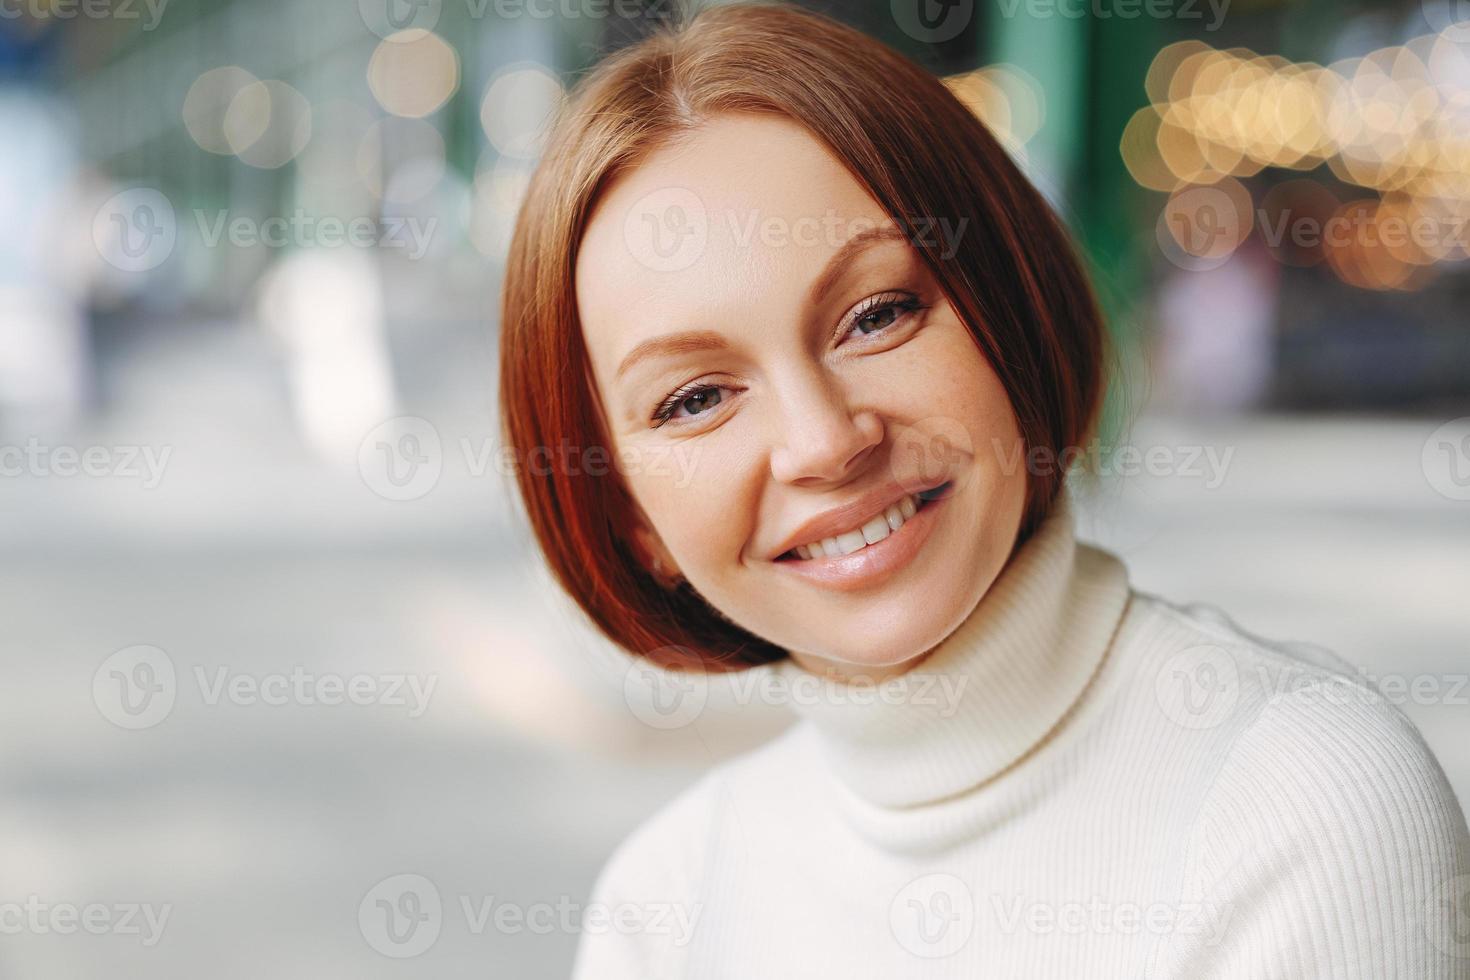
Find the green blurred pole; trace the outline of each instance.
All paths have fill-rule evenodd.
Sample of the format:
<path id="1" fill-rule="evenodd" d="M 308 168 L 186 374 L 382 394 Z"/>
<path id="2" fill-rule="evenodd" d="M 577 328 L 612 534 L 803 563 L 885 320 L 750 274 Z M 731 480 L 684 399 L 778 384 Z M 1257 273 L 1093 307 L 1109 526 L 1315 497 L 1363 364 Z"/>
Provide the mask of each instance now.
<path id="1" fill-rule="evenodd" d="M 1152 58 L 1164 42 L 1160 23 L 1145 17 L 1131 19 L 1063 16 L 1055 6 L 1038 7 L 1046 16 L 1029 15 L 1025 1 L 994 9 L 990 22 L 993 40 L 990 61 L 1013 63 L 1038 79 L 1047 104 L 1043 127 L 1028 145 L 1030 175 L 1046 192 L 1075 233 L 1085 253 L 1116 350 L 1116 366 L 1122 370 L 1135 363 L 1140 340 L 1139 309 L 1144 288 L 1149 235 L 1135 225 L 1138 213 L 1147 213 L 1144 192 L 1134 184 L 1123 163 L 1118 145 L 1125 125 L 1134 112 L 1146 103 L 1143 81 Z M 1132 408 L 1120 396 L 1128 394 L 1128 379 L 1119 377 L 1111 388 L 1098 434 L 1108 445 L 1116 442 Z"/>

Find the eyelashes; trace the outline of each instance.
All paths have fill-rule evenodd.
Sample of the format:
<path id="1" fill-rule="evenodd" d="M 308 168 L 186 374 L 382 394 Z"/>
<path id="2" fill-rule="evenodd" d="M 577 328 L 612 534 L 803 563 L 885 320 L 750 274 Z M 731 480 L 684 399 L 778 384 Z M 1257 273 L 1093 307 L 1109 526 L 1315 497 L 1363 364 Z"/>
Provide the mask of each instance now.
<path id="1" fill-rule="evenodd" d="M 854 330 L 864 327 L 873 328 L 863 331 L 862 337 L 884 334 L 929 308 L 916 294 L 903 291 L 889 291 L 874 295 L 864 300 L 841 319 L 835 339 L 838 345 Z M 706 414 L 726 399 L 721 392 L 730 390 L 729 386 L 715 384 L 704 378 L 683 385 L 669 394 L 655 408 L 650 418 L 651 427 L 656 428 L 680 418 L 677 414 L 681 408 L 693 407 L 688 419 Z"/>

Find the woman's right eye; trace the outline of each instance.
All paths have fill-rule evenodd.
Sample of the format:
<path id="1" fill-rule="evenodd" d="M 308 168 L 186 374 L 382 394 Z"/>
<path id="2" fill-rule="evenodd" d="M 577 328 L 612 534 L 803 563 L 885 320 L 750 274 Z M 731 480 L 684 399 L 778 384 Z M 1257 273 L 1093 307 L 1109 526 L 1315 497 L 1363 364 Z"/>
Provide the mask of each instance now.
<path id="1" fill-rule="evenodd" d="M 705 384 L 695 384 L 678 389 L 663 401 L 655 411 L 653 417 L 657 427 L 677 417 L 685 417 L 678 414 L 681 409 L 687 411 L 689 417 L 706 413 L 723 400 L 722 393 L 725 389 L 720 386 Z"/>

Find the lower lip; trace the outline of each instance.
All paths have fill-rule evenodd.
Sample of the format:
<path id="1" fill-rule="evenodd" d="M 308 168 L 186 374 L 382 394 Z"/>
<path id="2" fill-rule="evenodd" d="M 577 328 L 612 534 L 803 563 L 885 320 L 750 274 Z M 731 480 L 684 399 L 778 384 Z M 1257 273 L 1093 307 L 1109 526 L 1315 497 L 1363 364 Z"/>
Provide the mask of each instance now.
<path id="1" fill-rule="evenodd" d="M 872 588 L 881 584 L 911 563 L 929 537 L 937 520 L 939 510 L 950 499 L 946 496 L 927 502 L 897 530 L 878 542 L 846 555 L 800 560 L 785 560 L 773 562 L 784 573 L 798 576 L 814 584 L 837 591 L 854 592 Z"/>

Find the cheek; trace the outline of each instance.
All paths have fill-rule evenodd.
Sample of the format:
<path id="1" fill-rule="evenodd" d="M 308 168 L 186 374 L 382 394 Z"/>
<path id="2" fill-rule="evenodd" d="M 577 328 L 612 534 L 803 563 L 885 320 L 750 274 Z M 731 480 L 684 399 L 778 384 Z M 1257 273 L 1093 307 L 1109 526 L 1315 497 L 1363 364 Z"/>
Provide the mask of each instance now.
<path id="1" fill-rule="evenodd" d="M 907 344 L 875 359 L 873 369 L 883 376 L 871 378 L 872 389 L 882 391 L 882 410 L 908 430 L 904 441 L 916 441 L 933 465 L 943 464 L 954 452 L 968 456 L 984 471 L 996 470 L 1020 448 L 1019 428 L 1005 388 L 963 323 L 949 310 Z M 912 446 L 901 445 L 895 449 L 912 453 Z"/>
<path id="2" fill-rule="evenodd" d="M 709 577 L 710 572 L 740 553 L 750 532 L 746 517 L 751 511 L 746 488 L 751 485 L 742 461 L 749 456 L 717 432 L 706 438 L 628 452 L 635 461 L 626 478 L 629 490 L 672 557 L 697 587 Z"/>

